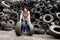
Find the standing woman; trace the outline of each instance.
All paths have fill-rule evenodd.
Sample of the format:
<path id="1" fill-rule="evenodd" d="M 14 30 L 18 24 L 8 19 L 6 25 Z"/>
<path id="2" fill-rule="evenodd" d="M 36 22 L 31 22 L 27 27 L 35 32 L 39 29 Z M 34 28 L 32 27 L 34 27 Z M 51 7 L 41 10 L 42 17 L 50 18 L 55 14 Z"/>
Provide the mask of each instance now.
<path id="1" fill-rule="evenodd" d="M 28 9 L 26 4 L 25 6 L 24 4 L 23 9 L 20 15 L 20 19 L 18 23 L 17 21 L 17 26 L 15 30 L 15 31 L 17 35 L 18 36 L 22 35 L 22 33 L 26 34 L 30 36 L 32 36 L 34 33 L 34 26 L 32 25 L 30 17 L 32 17 L 30 15 L 30 11 Z M 22 23 L 23 26 L 21 26 Z"/>
<path id="2" fill-rule="evenodd" d="M 30 22 L 31 24 L 30 20 L 31 22 L 30 17 L 30 12 L 25 4 L 21 13 L 20 18 L 20 23 L 23 23 L 23 32 L 25 32 L 26 33 L 28 29 L 27 24 L 28 26 Z M 22 19 L 24 21 L 21 22 Z"/>

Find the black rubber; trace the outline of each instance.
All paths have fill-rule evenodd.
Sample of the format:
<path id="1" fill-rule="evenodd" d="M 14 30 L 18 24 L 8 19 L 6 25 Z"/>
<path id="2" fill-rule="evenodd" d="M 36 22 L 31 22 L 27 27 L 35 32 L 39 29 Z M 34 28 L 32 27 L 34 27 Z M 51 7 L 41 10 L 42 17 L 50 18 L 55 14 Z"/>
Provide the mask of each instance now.
<path id="1" fill-rule="evenodd" d="M 34 33 L 37 34 L 44 34 L 45 32 L 45 30 L 37 28 L 35 28 Z"/>
<path id="2" fill-rule="evenodd" d="M 13 30 L 13 26 L 8 25 L 10 26 L 6 26 L 2 27 L 5 28 L 3 29 L 9 31 Z"/>
<path id="3" fill-rule="evenodd" d="M 52 31 L 51 28 L 49 28 L 49 31 L 47 31 L 47 34 L 51 35 L 57 38 L 60 38 L 60 26 L 57 26 L 55 27 L 55 26 L 51 26 L 54 27 Z M 57 27 L 57 28 L 56 28 Z"/>
<path id="4" fill-rule="evenodd" d="M 28 32 L 28 36 L 32 36 L 34 33 L 34 26 L 30 25 L 29 27 L 28 25 L 29 29 Z"/>
<path id="5" fill-rule="evenodd" d="M 13 27 L 5 27 L 4 30 L 9 31 L 13 30 Z"/>
<path id="6" fill-rule="evenodd" d="M 60 38 L 60 35 L 53 32 L 53 31 L 50 30 L 46 33 L 49 35 L 51 35 L 55 37 L 56 38 Z"/>
<path id="7" fill-rule="evenodd" d="M 17 36 L 21 36 L 22 31 L 21 30 L 21 26 L 17 25 L 15 29 L 15 32 Z"/>

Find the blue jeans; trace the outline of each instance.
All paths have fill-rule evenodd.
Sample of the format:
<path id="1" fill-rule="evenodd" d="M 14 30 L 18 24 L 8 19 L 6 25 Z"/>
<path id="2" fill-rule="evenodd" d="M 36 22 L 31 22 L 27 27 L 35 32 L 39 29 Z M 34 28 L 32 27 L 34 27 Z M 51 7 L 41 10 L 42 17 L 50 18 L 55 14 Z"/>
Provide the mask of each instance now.
<path id="1" fill-rule="evenodd" d="M 28 29 L 27 24 L 28 26 L 28 24 L 27 20 L 23 20 L 23 32 L 27 31 Z"/>

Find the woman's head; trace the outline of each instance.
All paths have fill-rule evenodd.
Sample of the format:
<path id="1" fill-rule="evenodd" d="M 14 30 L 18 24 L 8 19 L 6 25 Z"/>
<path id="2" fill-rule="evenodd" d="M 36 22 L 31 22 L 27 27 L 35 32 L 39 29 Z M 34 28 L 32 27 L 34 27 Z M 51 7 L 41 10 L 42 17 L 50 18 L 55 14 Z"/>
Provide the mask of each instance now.
<path id="1" fill-rule="evenodd" d="M 28 9 L 26 5 L 23 7 L 23 11 L 26 12 L 28 11 Z"/>

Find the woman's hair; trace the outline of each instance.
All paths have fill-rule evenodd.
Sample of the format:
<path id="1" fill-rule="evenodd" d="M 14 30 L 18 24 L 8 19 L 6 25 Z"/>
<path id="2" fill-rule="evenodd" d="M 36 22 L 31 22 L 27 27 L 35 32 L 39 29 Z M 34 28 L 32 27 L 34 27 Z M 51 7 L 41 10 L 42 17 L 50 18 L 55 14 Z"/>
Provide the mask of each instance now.
<path id="1" fill-rule="evenodd" d="M 24 11 L 24 8 L 28 9 L 27 5 L 28 4 L 24 3 L 23 8 Z"/>
<path id="2" fill-rule="evenodd" d="M 22 8 L 24 9 L 24 8 L 28 9 L 26 5 Z"/>
<path id="3" fill-rule="evenodd" d="M 26 6 L 27 5 L 23 6 L 23 12 L 25 7 L 28 11 L 28 7 Z"/>

